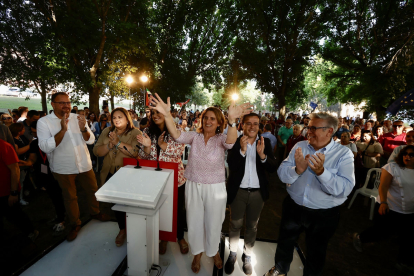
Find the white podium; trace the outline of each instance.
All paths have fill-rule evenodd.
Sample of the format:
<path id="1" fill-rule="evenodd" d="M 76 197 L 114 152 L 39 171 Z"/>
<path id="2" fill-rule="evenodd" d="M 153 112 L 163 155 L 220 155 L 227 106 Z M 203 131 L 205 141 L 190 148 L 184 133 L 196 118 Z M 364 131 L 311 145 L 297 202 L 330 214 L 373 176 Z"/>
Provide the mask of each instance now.
<path id="1" fill-rule="evenodd" d="M 173 201 L 172 196 L 167 196 L 173 194 L 172 190 L 174 186 L 174 171 L 167 169 L 160 171 L 156 171 L 151 167 L 143 167 L 140 169 L 136 169 L 132 166 L 125 166 L 117 171 L 95 194 L 98 201 L 107 202 L 116 204 L 112 209 L 118 211 L 122 211 L 126 213 L 127 221 L 127 252 L 128 264 L 127 275 L 149 275 L 152 264 L 159 264 L 159 230 L 168 231 L 172 231 L 173 219 Z"/>

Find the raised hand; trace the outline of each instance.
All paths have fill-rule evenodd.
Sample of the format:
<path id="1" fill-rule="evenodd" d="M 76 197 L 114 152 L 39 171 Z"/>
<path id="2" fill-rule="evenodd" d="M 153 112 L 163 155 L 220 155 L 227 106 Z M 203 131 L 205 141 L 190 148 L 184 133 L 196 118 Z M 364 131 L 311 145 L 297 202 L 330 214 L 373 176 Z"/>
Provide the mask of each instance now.
<path id="1" fill-rule="evenodd" d="M 165 131 L 159 136 L 158 140 L 158 144 L 160 147 L 164 144 L 166 144 L 165 140 L 164 142 L 165 135 Z"/>
<path id="2" fill-rule="evenodd" d="M 171 104 L 170 103 L 170 97 L 167 98 L 167 103 L 166 103 L 161 99 L 157 93 L 155 93 L 155 97 L 151 95 L 150 98 L 151 105 L 148 107 L 152 110 L 157 110 L 157 111 L 165 116 L 168 116 L 170 113 Z"/>
<path id="3" fill-rule="evenodd" d="M 302 149 L 299 146 L 295 151 L 295 153 L 294 158 L 295 156 L 296 172 L 297 174 L 301 174 L 307 169 L 308 165 L 308 163 L 309 155 L 306 156 L 306 159 L 303 155 Z"/>
<path id="4" fill-rule="evenodd" d="M 241 151 L 244 155 L 245 154 L 247 150 L 248 136 L 243 135 L 240 140 Z"/>
<path id="5" fill-rule="evenodd" d="M 84 115 L 77 115 L 77 116 L 79 127 L 81 131 L 85 130 L 86 120 Z"/>
<path id="6" fill-rule="evenodd" d="M 324 166 L 323 166 L 325 158 L 325 155 L 321 153 L 316 153 L 316 155 L 314 155 L 310 156 L 310 157 L 307 162 L 308 162 L 308 166 L 315 172 L 315 174 L 319 176 L 320 175 L 324 172 Z"/>
<path id="7" fill-rule="evenodd" d="M 69 114 L 65 113 L 64 114 L 62 117 L 61 122 L 61 131 L 62 131 L 66 132 L 67 130 L 67 126 L 69 119 L 68 121 Z"/>
<path id="8" fill-rule="evenodd" d="M 238 118 L 242 117 L 243 115 L 251 113 L 253 105 L 252 105 L 249 103 L 245 103 L 238 106 L 232 103 L 229 107 L 228 112 L 228 118 L 229 122 L 233 122 Z"/>
<path id="9" fill-rule="evenodd" d="M 148 134 L 144 133 L 141 135 L 137 135 L 137 139 L 138 143 L 142 144 L 145 147 L 151 147 L 151 139 L 146 135 Z"/>
<path id="10" fill-rule="evenodd" d="M 264 153 L 265 145 L 264 141 L 264 137 L 262 136 L 260 140 L 257 141 L 257 145 L 256 149 L 258 154 L 261 159 L 265 159 L 266 157 L 266 155 Z"/>

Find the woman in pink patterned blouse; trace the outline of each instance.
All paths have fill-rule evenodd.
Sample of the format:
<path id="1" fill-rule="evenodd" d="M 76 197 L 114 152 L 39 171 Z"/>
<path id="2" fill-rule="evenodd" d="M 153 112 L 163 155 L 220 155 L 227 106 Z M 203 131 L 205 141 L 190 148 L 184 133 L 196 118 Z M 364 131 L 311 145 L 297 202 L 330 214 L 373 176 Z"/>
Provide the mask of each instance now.
<path id="1" fill-rule="evenodd" d="M 166 128 L 164 115 L 155 110 L 151 110 L 150 126 L 143 130 L 143 135 L 138 135 L 136 140 L 144 146 L 144 151 L 139 151 L 140 158 L 152 160 L 157 160 L 157 154 L 160 161 L 178 163 L 178 191 L 177 214 L 177 238 L 181 253 L 186 255 L 188 252 L 188 244 L 184 238 L 185 212 L 185 184 L 186 180 L 184 176 L 184 167 L 181 158 L 185 145 L 176 142 L 171 136 Z M 159 254 L 165 254 L 167 247 L 167 241 L 162 241 L 159 245 Z"/>
<path id="2" fill-rule="evenodd" d="M 237 131 L 235 127 L 236 119 L 251 112 L 249 103 L 238 106 L 234 104 L 230 105 L 228 113 L 229 127 L 227 135 L 223 135 L 224 125 L 224 116 L 218 108 L 212 107 L 206 109 L 201 116 L 201 125 L 196 132 L 183 132 L 177 130 L 170 112 L 170 97 L 165 104 L 157 94 L 151 98 L 152 108 L 165 116 L 165 123 L 170 134 L 177 142 L 191 145 L 191 150 L 189 155 L 188 162 L 184 175 L 187 179 L 185 190 L 185 202 L 187 215 L 188 237 L 191 250 L 194 257 L 191 268 L 194 273 L 199 273 L 201 255 L 205 251 L 207 256 L 212 257 L 217 268 L 221 269 L 223 265 L 218 250 L 222 224 L 224 220 L 227 195 L 225 184 L 225 150 L 232 148 L 237 139 Z"/>

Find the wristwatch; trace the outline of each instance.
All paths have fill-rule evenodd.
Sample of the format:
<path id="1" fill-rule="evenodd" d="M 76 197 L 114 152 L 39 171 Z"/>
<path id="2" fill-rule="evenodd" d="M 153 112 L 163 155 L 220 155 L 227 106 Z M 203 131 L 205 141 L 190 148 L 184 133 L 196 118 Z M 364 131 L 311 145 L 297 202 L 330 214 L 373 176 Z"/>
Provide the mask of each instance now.
<path id="1" fill-rule="evenodd" d="M 231 127 L 236 127 L 237 123 L 236 125 L 236 122 L 235 122 L 231 124 L 229 123 L 230 128 Z"/>
<path id="2" fill-rule="evenodd" d="M 19 193 L 16 189 L 15 191 L 11 191 L 10 194 L 12 196 L 18 196 Z"/>
<path id="3" fill-rule="evenodd" d="M 87 132 L 87 128 L 85 126 L 84 130 L 81 130 L 82 134 L 83 133 Z"/>

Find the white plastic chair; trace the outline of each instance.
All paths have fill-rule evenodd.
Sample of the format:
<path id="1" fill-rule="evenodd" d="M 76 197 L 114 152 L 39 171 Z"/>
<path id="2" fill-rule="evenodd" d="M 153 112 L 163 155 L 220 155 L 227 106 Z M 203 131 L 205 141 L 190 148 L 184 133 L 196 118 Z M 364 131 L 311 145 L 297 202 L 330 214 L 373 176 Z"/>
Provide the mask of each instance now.
<path id="1" fill-rule="evenodd" d="M 379 168 L 373 168 L 368 171 L 364 185 L 362 188 L 356 190 L 354 194 L 348 207 L 348 209 L 350 209 L 357 195 L 360 194 L 367 197 L 371 198 L 371 202 L 370 219 L 371 220 L 373 219 L 375 203 L 375 200 L 378 195 L 378 190 L 380 182 L 381 173 L 381 169 Z M 371 189 L 367 188 L 367 186 L 370 180 L 371 174 L 374 170 L 376 172 L 375 177 L 374 187 Z"/>

